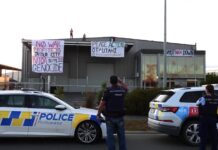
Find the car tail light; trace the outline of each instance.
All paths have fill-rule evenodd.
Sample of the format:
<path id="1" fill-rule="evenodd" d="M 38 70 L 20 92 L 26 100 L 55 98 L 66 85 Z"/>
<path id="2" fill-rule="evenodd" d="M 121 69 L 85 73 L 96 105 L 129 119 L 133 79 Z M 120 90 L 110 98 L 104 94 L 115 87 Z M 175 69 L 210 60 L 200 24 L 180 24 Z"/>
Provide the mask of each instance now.
<path id="1" fill-rule="evenodd" d="M 164 122 L 168 122 L 173 123 L 173 120 L 158 120 Z"/>
<path id="2" fill-rule="evenodd" d="M 178 107 L 160 107 L 159 110 L 163 112 L 171 112 L 176 113 L 178 109 Z"/>

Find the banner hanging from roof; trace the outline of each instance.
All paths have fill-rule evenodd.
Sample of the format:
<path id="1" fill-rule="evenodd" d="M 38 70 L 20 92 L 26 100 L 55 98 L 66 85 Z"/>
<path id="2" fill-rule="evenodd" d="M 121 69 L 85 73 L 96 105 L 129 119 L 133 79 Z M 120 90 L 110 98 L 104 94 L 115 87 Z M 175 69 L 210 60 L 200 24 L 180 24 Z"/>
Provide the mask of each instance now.
<path id="1" fill-rule="evenodd" d="M 63 67 L 64 49 L 64 41 L 62 40 L 33 40 L 32 43 L 32 71 L 38 73 L 62 73 L 63 71 Z"/>
<path id="2" fill-rule="evenodd" d="M 175 49 L 173 50 L 167 50 L 166 55 L 167 56 L 174 56 L 176 57 L 187 56 L 185 57 L 190 56 L 190 57 L 194 56 L 194 50 L 184 49 Z"/>
<path id="3" fill-rule="evenodd" d="M 116 58 L 120 57 L 124 57 L 125 42 L 111 41 L 92 41 L 91 44 L 91 57 L 116 57 Z"/>

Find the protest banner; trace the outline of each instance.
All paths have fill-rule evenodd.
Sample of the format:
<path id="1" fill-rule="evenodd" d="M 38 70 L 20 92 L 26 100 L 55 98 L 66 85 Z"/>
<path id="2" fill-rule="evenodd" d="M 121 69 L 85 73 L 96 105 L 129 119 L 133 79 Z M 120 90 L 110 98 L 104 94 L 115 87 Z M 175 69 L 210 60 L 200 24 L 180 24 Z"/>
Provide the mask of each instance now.
<path id="1" fill-rule="evenodd" d="M 92 41 L 91 44 L 91 57 L 124 57 L 125 42 L 111 41 L 113 42 L 109 41 Z"/>
<path id="2" fill-rule="evenodd" d="M 63 72 L 63 68 L 64 50 L 64 41 L 62 40 L 33 40 L 32 43 L 32 71 L 38 73 L 61 73 Z"/>

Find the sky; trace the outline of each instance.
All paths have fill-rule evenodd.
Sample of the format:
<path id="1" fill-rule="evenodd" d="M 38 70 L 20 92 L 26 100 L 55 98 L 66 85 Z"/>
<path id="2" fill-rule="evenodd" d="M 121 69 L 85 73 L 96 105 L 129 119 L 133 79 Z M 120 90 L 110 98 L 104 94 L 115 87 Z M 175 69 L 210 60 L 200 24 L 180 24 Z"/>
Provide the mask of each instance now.
<path id="1" fill-rule="evenodd" d="M 164 41 L 164 0 L 0 0 L 0 45 L 0 64 L 3 64 L 19 68 L 22 66 L 22 39 L 36 40 L 45 39 L 53 39 L 70 38 L 70 29 L 72 28 L 74 32 L 73 33 L 75 38 L 81 38 L 85 32 L 87 38 L 91 37 L 112 36 L 157 41 Z M 218 67 L 217 54 L 218 17 L 218 0 L 167 0 L 167 42 L 190 44 L 196 44 L 198 50 L 206 50 L 206 68 Z"/>

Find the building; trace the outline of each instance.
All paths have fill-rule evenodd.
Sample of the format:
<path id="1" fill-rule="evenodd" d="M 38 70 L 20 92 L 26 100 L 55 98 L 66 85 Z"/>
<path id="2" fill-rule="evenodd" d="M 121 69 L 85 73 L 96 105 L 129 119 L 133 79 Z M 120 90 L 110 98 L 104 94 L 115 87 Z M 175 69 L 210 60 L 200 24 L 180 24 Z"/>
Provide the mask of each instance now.
<path id="1" fill-rule="evenodd" d="M 17 84 L 15 84 L 19 81 L 21 69 L 6 65 L 2 64 L 0 64 L 0 90 L 13 89 L 15 88 Z M 4 73 L 3 71 L 4 69 Z M 8 71 L 10 72 L 7 72 Z"/>
<path id="2" fill-rule="evenodd" d="M 42 82 L 47 90 L 52 90 L 57 87 L 63 87 L 65 92 L 98 91 L 102 83 L 108 82 L 110 75 L 115 74 L 125 81 L 129 85 L 130 89 L 138 87 L 143 88 L 158 87 L 162 87 L 163 81 L 164 57 L 163 56 L 163 42 L 114 37 L 100 37 L 98 38 L 81 38 L 59 39 L 60 40 L 64 40 L 64 56 L 63 63 L 64 61 L 63 73 L 38 73 L 32 72 L 32 62 L 31 53 L 32 41 L 24 39 L 22 40 L 23 46 L 22 71 L 22 82 L 27 83 L 27 86 L 38 88 L 42 88 Z M 199 84 L 199 81 L 205 79 L 205 50 L 196 50 L 196 45 L 192 45 L 175 43 L 167 43 L 167 50 L 185 50 L 192 53 L 193 55 L 177 57 L 173 57 L 174 55 L 167 57 L 167 85 L 170 89 L 172 87 L 189 86 L 194 86 Z M 124 50 L 124 57 L 115 58 L 111 57 L 91 57 L 91 45 L 92 41 L 101 41 L 120 42 L 125 43 Z"/>

